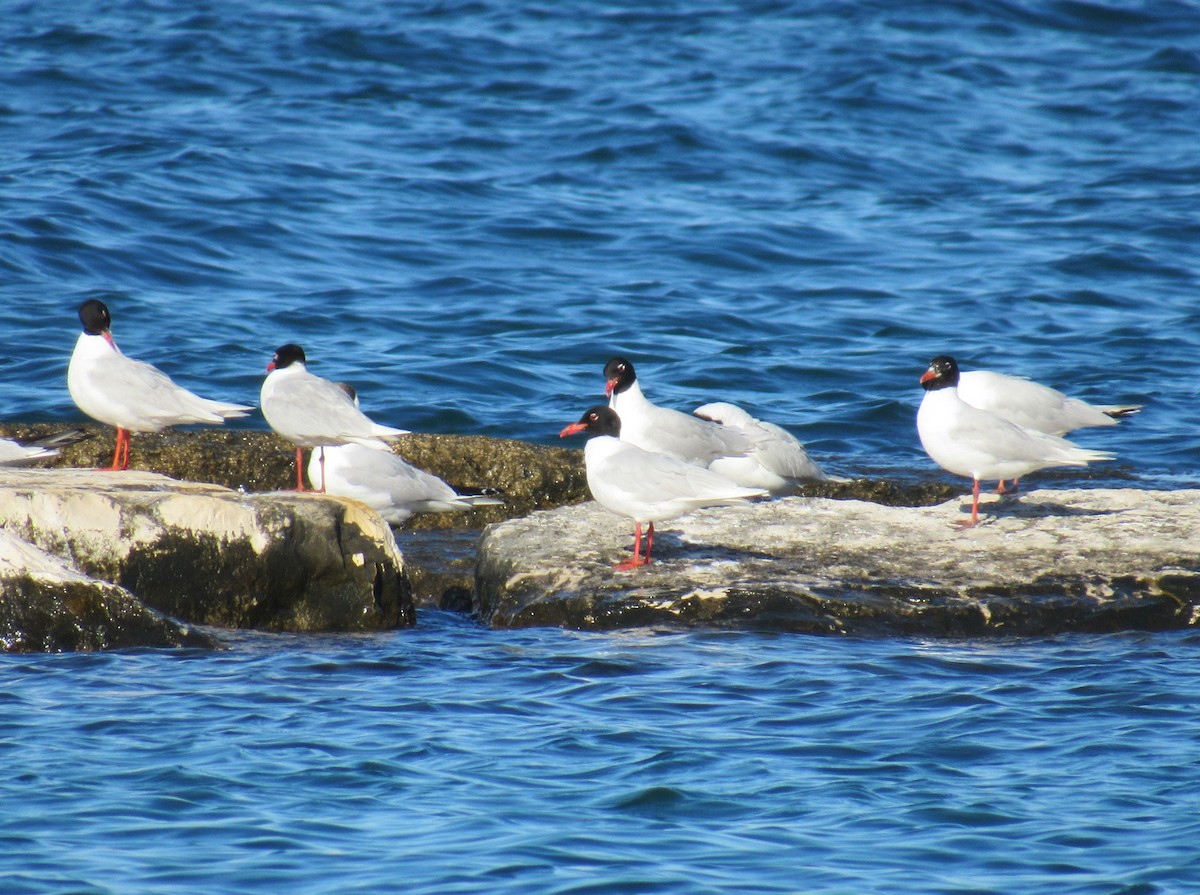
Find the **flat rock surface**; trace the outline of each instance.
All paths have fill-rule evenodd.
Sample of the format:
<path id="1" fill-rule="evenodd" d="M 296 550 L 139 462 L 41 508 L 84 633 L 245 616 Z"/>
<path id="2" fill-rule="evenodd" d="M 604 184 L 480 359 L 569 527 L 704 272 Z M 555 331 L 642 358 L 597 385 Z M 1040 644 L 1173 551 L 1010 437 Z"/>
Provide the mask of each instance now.
<path id="1" fill-rule="evenodd" d="M 495 627 L 555 625 L 577 628 L 608 628 L 641 625 L 742 627 L 815 632 L 960 636 L 1170 628 L 1195 624 L 1200 598 L 1200 491 L 1144 491 L 1132 489 L 1035 490 L 1015 497 L 985 497 L 979 527 L 959 532 L 952 523 L 966 518 L 970 498 L 924 507 L 891 507 L 863 501 L 792 497 L 743 507 L 709 509 L 661 525 L 656 539 L 654 564 L 626 573 L 610 567 L 629 556 L 633 525 L 590 502 L 490 526 L 482 537 L 477 572 L 477 611 Z"/>
<path id="2" fill-rule="evenodd" d="M 406 522 L 405 529 L 476 526 L 588 498 L 581 450 L 480 436 L 413 433 L 395 441 L 394 451 L 413 464 L 445 480 L 462 493 L 490 492 L 504 500 L 504 505 L 481 507 L 470 512 L 419 514 Z M 269 431 L 219 427 L 178 428 L 134 436 L 131 461 L 135 469 L 161 473 L 182 481 L 206 482 L 251 492 L 265 492 L 295 487 L 294 446 Z M 43 467 L 77 468 L 81 471 L 111 463 L 114 429 L 88 423 L 73 428 L 61 425 L 0 423 L 0 436 L 27 442 L 72 428 L 89 437 L 62 449 L 61 456 L 36 464 Z"/>

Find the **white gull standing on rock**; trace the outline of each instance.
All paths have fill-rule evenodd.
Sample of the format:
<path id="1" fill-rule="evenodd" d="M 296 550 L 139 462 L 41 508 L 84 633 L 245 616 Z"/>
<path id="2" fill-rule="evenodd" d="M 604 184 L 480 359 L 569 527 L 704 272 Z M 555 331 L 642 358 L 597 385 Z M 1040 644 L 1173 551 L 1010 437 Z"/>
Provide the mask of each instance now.
<path id="1" fill-rule="evenodd" d="M 590 437 L 585 448 L 585 463 L 589 490 L 596 501 L 611 512 L 635 520 L 635 536 L 632 559 L 614 566 L 619 570 L 629 570 L 651 562 L 655 522 L 669 520 L 702 507 L 745 504 L 751 498 L 768 496 L 764 489 L 743 487 L 708 469 L 684 462 L 666 454 L 649 451 L 620 439 L 622 423 L 617 413 L 607 406 L 598 405 L 585 412 L 579 421 L 563 428 L 560 437 L 586 432 Z M 645 554 L 640 551 L 643 523 L 647 524 Z"/>
<path id="2" fill-rule="evenodd" d="M 252 408 L 242 405 L 205 399 L 178 385 L 154 366 L 125 356 L 117 347 L 110 332 L 111 318 L 109 310 L 103 302 L 93 299 L 81 303 L 78 313 L 83 329 L 74 348 L 67 374 L 68 389 L 75 404 L 87 415 L 117 429 L 115 450 L 111 469 L 129 469 L 130 433 L 157 432 L 170 426 L 196 423 L 221 424 L 227 419 L 246 416 Z"/>
<path id="3" fill-rule="evenodd" d="M 681 412 L 655 405 L 645 397 L 640 387 L 632 362 L 622 357 L 613 357 L 603 368 L 609 405 L 621 419 L 621 440 L 645 450 L 669 455 L 686 463 L 706 467 L 719 457 L 745 455 L 753 446 L 743 433 Z"/>
<path id="4" fill-rule="evenodd" d="M 958 394 L 959 368 L 953 357 L 943 355 L 934 358 L 919 381 L 926 390 L 917 415 L 917 428 L 924 449 L 938 465 L 950 472 L 973 478 L 973 501 L 970 521 L 957 523 L 959 528 L 970 528 L 978 522 L 980 480 L 1015 479 L 1039 469 L 1058 466 L 1086 466 L 1089 462 L 1114 459 L 1115 454 L 1081 448 L 1063 438 L 1022 428 L 998 415 L 967 404 Z"/>
<path id="5" fill-rule="evenodd" d="M 294 343 L 279 347 L 268 365 L 260 396 L 261 409 L 266 420 L 275 432 L 296 445 L 297 491 L 303 491 L 303 448 L 351 444 L 358 444 L 371 449 L 390 452 L 387 441 L 409 433 L 404 430 L 376 424 L 360 410 L 351 394 L 339 384 L 307 372 L 304 349 Z M 320 491 L 326 490 L 322 476 Z"/>

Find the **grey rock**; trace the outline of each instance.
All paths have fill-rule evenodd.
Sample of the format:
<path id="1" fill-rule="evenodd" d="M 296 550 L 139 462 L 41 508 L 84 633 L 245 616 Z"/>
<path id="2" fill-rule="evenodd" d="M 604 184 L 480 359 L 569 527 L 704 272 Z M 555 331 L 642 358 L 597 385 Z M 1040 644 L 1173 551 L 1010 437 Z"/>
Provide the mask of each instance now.
<path id="1" fill-rule="evenodd" d="M 475 542 L 483 525 L 588 500 L 582 449 L 557 445 L 542 445 L 483 436 L 414 434 L 399 439 L 392 449 L 411 463 L 438 476 L 465 493 L 488 491 L 503 499 L 503 505 L 482 507 L 459 513 L 428 513 L 413 515 L 397 532 L 415 602 L 422 608 L 469 608 L 474 587 Z M 133 446 L 134 468 L 193 482 L 207 482 L 252 492 L 291 487 L 295 480 L 294 446 L 271 432 L 225 427 L 194 428 L 136 435 Z M 811 482 L 800 485 L 800 493 L 809 497 L 855 498 L 891 505 L 922 505 L 939 502 L 958 492 L 956 486 L 941 481 L 904 481 L 872 477 L 845 482 Z M 88 423 L 78 428 L 87 438 L 64 446 L 60 456 L 37 465 L 58 468 L 101 466 L 110 462 L 113 446 L 113 429 Z M 0 435 L 25 442 L 62 432 L 62 423 L 0 423 Z"/>
<path id="2" fill-rule="evenodd" d="M 473 527 L 588 498 L 581 450 L 480 436 L 413 433 L 398 440 L 392 448 L 409 462 L 445 480 L 462 493 L 495 493 L 505 504 L 461 513 L 419 514 L 404 524 L 406 529 Z M 293 487 L 295 480 L 295 446 L 271 432 L 226 427 L 169 430 L 134 436 L 132 462 L 135 469 L 161 473 L 184 481 L 207 482 L 255 492 Z M 63 448 L 60 456 L 40 463 L 42 467 L 79 468 L 107 466 L 112 460 L 113 429 L 88 423 L 78 427 L 88 438 Z M 61 432 L 63 425 L 0 423 L 0 436 L 24 442 Z"/>
<path id="3" fill-rule="evenodd" d="M 477 570 L 477 612 L 495 628 L 543 625 L 598 629 L 638 626 L 710 626 L 846 634 L 901 634 L 967 636 L 1176 628 L 1196 624 L 1200 602 L 1200 491 L 1078 490 L 1035 490 L 1010 499 L 986 498 L 980 526 L 961 533 L 952 527 L 970 505 L 959 499 L 929 507 L 891 507 L 863 501 L 794 497 L 742 507 L 705 510 L 674 521 L 657 532 L 654 564 L 629 573 L 611 569 L 631 548 L 631 525 L 591 503 L 548 511 L 487 527 L 481 540 Z"/>

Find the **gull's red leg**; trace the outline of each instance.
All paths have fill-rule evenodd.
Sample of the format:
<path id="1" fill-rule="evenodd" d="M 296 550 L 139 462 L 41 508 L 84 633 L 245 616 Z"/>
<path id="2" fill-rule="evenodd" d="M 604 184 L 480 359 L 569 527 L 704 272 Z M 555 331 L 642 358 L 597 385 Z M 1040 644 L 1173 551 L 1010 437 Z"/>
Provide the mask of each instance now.
<path id="1" fill-rule="evenodd" d="M 975 478 L 973 486 L 973 499 L 971 520 L 956 523 L 956 527 L 961 530 L 973 527 L 977 524 L 978 519 L 978 515 L 980 488 L 979 480 Z"/>
<path id="2" fill-rule="evenodd" d="M 128 434 L 126 430 L 117 426 L 113 459 L 111 466 L 107 468 L 114 471 L 128 468 Z"/>
<path id="3" fill-rule="evenodd" d="M 640 522 L 635 522 L 635 535 L 633 557 L 632 559 L 614 566 L 615 570 L 630 570 L 645 564 L 649 560 L 641 558 L 640 550 L 642 535 L 642 528 Z"/>

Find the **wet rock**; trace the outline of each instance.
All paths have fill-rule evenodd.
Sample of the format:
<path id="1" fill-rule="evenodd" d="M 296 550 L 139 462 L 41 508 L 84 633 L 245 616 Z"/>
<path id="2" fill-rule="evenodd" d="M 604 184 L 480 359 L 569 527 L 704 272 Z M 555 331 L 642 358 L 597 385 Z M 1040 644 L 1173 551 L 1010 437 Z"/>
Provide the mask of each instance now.
<path id="1" fill-rule="evenodd" d="M 215 638 L 174 621 L 145 607 L 129 592 L 113 584 L 89 578 L 62 561 L 5 530 L 0 530 L 0 652 L 53 652 L 138 647 L 191 647 L 214 648 L 220 645 Z"/>
<path id="2" fill-rule="evenodd" d="M 654 565 L 630 572 L 615 572 L 610 565 L 628 556 L 632 527 L 590 502 L 488 527 L 481 541 L 477 574 L 477 610 L 494 627 L 545 625 L 597 629 L 647 625 L 731 627 L 827 633 L 975 636 L 1186 627 L 1197 623 L 1200 593 L 1200 491 L 1036 490 L 1014 499 L 985 498 L 986 519 L 975 529 L 959 533 L 952 526 L 970 506 L 961 499 L 926 507 L 890 507 L 864 501 L 795 497 L 743 507 L 706 510 L 664 525 L 657 534 Z"/>
<path id="3" fill-rule="evenodd" d="M 0 468 L 0 526 L 64 560 L 86 575 L 121 586 L 151 608 L 194 624 L 294 631 L 350 631 L 387 629 L 414 624 L 414 609 L 401 555 L 389 528 L 377 514 L 357 502 L 316 495 L 280 493 L 246 494 L 217 486 L 177 481 L 154 473 Z"/>
<path id="4" fill-rule="evenodd" d="M 396 536 L 404 555 L 415 601 L 419 609 L 434 608 L 466 614 L 473 612 L 473 597 L 477 548 L 480 532 L 474 529 L 443 529 L 430 530 L 396 530 Z"/>
<path id="5" fill-rule="evenodd" d="M 418 514 L 405 524 L 406 529 L 481 527 L 489 523 L 525 515 L 535 511 L 589 500 L 581 450 L 478 436 L 412 434 L 398 440 L 393 448 L 409 462 L 443 479 L 462 493 L 493 493 L 505 502 L 502 506 L 485 506 L 464 513 Z"/>

